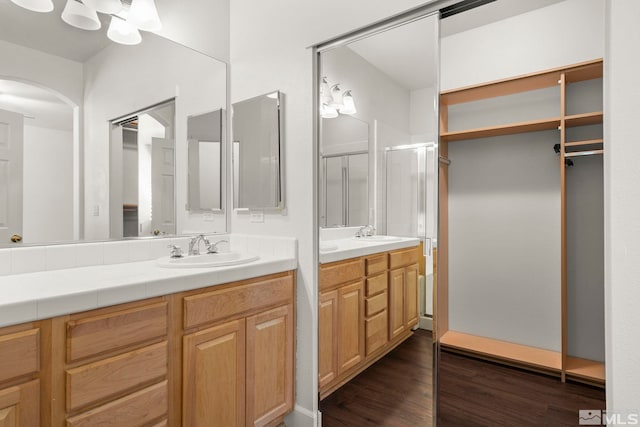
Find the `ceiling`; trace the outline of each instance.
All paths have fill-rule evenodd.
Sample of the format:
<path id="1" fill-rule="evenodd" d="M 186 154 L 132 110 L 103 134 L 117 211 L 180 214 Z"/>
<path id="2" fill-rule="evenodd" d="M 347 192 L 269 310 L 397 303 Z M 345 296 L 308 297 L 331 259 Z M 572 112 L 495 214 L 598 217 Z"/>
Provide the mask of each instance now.
<path id="1" fill-rule="evenodd" d="M 102 29 L 95 31 L 87 31 L 75 28 L 62 21 L 61 16 L 66 0 L 53 0 L 54 10 L 49 13 L 39 13 L 30 11 L 16 5 L 9 0 L 0 0 L 0 40 L 5 40 L 9 42 L 41 51 L 79 62 L 84 62 L 111 43 L 106 34 L 110 19 L 107 15 L 98 14 L 102 24 Z"/>
<path id="2" fill-rule="evenodd" d="M 14 81 L 6 80 L 0 80 L 0 109 L 9 111 L 21 114 L 25 116 L 25 125 L 43 127 L 53 129 L 69 131 L 73 130 L 73 111 L 71 107 L 51 92 L 32 85 Z"/>
<path id="3" fill-rule="evenodd" d="M 436 79 L 437 70 L 432 60 L 435 56 L 436 37 L 433 29 L 424 20 L 413 23 L 360 40 L 348 45 L 348 47 L 409 91 L 432 86 Z M 493 2 L 447 18 L 440 21 L 441 38 L 465 31 L 560 2 L 565 0 L 498 0 Z"/>

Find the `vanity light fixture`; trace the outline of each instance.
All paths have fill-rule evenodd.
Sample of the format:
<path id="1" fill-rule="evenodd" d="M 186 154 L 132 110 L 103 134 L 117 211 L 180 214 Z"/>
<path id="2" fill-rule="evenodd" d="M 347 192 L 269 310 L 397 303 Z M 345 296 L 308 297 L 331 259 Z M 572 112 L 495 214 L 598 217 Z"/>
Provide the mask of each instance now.
<path id="1" fill-rule="evenodd" d="M 10 0 L 15 4 L 24 8 L 31 11 L 43 13 L 51 12 L 54 8 L 54 4 L 53 4 L 52 0 Z"/>
<path id="2" fill-rule="evenodd" d="M 154 0 L 133 0 L 129 12 L 128 20 L 139 29 L 145 31 L 159 31 L 162 27 L 162 25 L 155 5 Z"/>
<path id="3" fill-rule="evenodd" d="M 101 28 L 101 23 L 98 17 L 96 10 L 91 8 L 80 1 L 74 0 L 67 0 L 67 2 L 61 16 L 63 21 L 70 25 L 80 29 L 92 31 L 97 30 Z"/>
<path id="4" fill-rule="evenodd" d="M 138 29 L 129 22 L 129 20 L 122 18 L 114 14 L 111 19 L 111 20 L 107 34 L 109 39 L 117 43 L 125 45 L 136 45 L 140 43 L 142 39 L 142 37 Z"/>
<path id="5" fill-rule="evenodd" d="M 120 44 L 129 45 L 139 44 L 142 39 L 140 31 L 159 31 L 162 26 L 154 0 L 67 0 L 61 16 L 64 22 L 74 27 L 85 30 L 94 31 L 100 29 L 102 25 L 97 12 L 111 15 L 111 22 L 106 35 L 113 41 Z M 15 4 L 28 10 L 38 12 L 51 12 L 54 8 L 53 0 L 10 0 Z"/>
<path id="6" fill-rule="evenodd" d="M 348 115 L 356 114 L 355 102 L 350 90 L 342 91 L 338 83 L 330 87 L 326 77 L 323 77 L 320 86 L 320 114 L 322 118 L 334 118 L 338 117 L 338 113 Z"/>
<path id="7" fill-rule="evenodd" d="M 98 12 L 108 14 L 117 14 L 124 8 L 120 0 L 83 0 L 84 4 L 94 9 Z"/>

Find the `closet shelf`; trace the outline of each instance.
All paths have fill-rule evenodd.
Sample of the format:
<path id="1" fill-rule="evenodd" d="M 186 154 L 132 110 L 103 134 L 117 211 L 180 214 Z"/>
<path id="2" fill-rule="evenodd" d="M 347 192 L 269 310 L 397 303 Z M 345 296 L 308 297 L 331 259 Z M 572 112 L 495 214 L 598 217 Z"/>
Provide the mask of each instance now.
<path id="1" fill-rule="evenodd" d="M 600 139 L 585 140 L 569 142 L 565 142 L 565 147 L 571 147 L 582 146 L 599 144 L 603 144 L 603 138 L 598 138 Z"/>
<path id="2" fill-rule="evenodd" d="M 560 352 L 552 351 L 473 335 L 454 331 L 448 331 L 440 338 L 440 344 L 444 347 L 470 353 L 483 358 L 496 359 L 518 366 L 525 366 L 532 368 L 558 373 L 561 371 L 562 357 Z"/>
<path id="3" fill-rule="evenodd" d="M 569 152 L 565 153 L 565 157 L 577 157 L 595 155 L 600 155 L 604 153 L 604 149 L 600 149 L 598 150 L 591 150 L 585 151 Z"/>
<path id="4" fill-rule="evenodd" d="M 585 380 L 599 384 L 605 384 L 605 366 L 603 362 L 589 360 L 575 357 L 567 356 L 566 361 L 566 375 L 579 380 Z"/>
<path id="5" fill-rule="evenodd" d="M 442 92 L 440 99 L 441 103 L 448 105 L 463 103 L 502 96 L 550 87 L 557 86 L 562 74 L 565 74 L 567 83 L 571 83 L 603 77 L 603 64 L 602 59 L 594 60 L 576 64 L 570 67 L 563 67 L 514 77 Z"/>
<path id="6" fill-rule="evenodd" d="M 441 133 L 441 140 L 445 142 L 449 142 L 472 139 L 510 135 L 522 133 L 540 131 L 557 129 L 560 125 L 560 118 L 548 118 L 550 119 L 535 120 L 496 126 L 471 129 L 460 131 L 445 132 Z"/>
<path id="7" fill-rule="evenodd" d="M 571 127 L 584 126 L 598 124 L 602 124 L 603 120 L 603 112 L 590 112 L 592 113 L 587 113 L 568 116 L 565 117 L 565 127 Z"/>

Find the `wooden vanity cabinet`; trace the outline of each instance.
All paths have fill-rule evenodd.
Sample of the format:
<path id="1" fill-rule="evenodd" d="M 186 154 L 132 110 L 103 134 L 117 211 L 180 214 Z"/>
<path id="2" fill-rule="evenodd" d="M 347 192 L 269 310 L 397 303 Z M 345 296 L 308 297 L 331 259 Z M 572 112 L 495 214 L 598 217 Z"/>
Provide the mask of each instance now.
<path id="1" fill-rule="evenodd" d="M 294 296 L 295 276 L 291 272 L 238 283 L 231 286 L 221 286 L 186 294 L 183 300 L 184 319 L 182 401 L 183 426 L 209 426 L 214 419 L 219 426 L 265 426 L 277 422 L 293 409 L 294 360 L 295 342 Z"/>
<path id="2" fill-rule="evenodd" d="M 284 416 L 293 409 L 295 340 L 295 273 L 291 271 L 262 277 L 98 309 L 0 329 L 0 427 L 87 427 L 234 426 L 270 426 L 282 422 Z"/>
<path id="3" fill-rule="evenodd" d="M 411 329 L 418 322 L 418 247 L 403 249 L 320 265 L 319 322 L 319 386 L 321 399 L 327 396 L 387 353 L 411 335 Z"/>
<path id="4" fill-rule="evenodd" d="M 40 410 L 41 338 L 39 323 L 35 322 L 30 324 L 0 329 L 0 427 L 40 427 Z"/>

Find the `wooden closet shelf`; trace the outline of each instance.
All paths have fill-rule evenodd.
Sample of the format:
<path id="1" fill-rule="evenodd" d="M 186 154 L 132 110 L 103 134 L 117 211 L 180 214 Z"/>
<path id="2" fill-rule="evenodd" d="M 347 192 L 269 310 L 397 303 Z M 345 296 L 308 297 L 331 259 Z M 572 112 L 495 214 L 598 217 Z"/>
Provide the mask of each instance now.
<path id="1" fill-rule="evenodd" d="M 497 359 L 517 365 L 531 367 L 548 371 L 561 372 L 562 357 L 560 352 L 552 351 L 483 337 L 452 331 L 448 331 L 440 338 L 440 344 L 446 347 L 471 353 L 493 359 Z"/>
<path id="2" fill-rule="evenodd" d="M 490 137 L 510 135 L 514 134 L 540 131 L 557 129 L 560 125 L 560 118 L 551 118 L 549 119 L 536 120 L 530 121 L 503 125 L 472 129 L 460 131 L 445 132 L 441 133 L 441 140 L 447 142 Z"/>
<path id="3" fill-rule="evenodd" d="M 461 88 L 442 92 L 440 98 L 442 104 L 451 105 L 518 93 L 550 87 L 557 86 L 562 74 L 566 75 L 566 81 L 570 83 L 602 77 L 603 59 L 599 59 L 576 64 L 568 67 L 562 67 L 501 80 Z"/>
<path id="4" fill-rule="evenodd" d="M 580 379 L 593 381 L 604 384 L 605 380 L 605 364 L 602 362 L 568 356 L 566 360 L 566 371 L 567 375 Z"/>
<path id="5" fill-rule="evenodd" d="M 600 124 L 603 122 L 603 112 L 593 112 L 592 113 L 588 113 L 573 115 L 565 117 L 565 127 L 573 127 Z"/>
<path id="6" fill-rule="evenodd" d="M 591 150 L 585 151 L 569 152 L 565 153 L 565 157 L 577 157 L 595 155 L 602 155 L 604 152 L 603 148 L 598 150 Z"/>
<path id="7" fill-rule="evenodd" d="M 569 142 L 565 142 L 565 147 L 570 147 L 583 146 L 588 145 L 603 144 L 603 139 L 601 138 L 599 139 L 585 140 Z"/>

